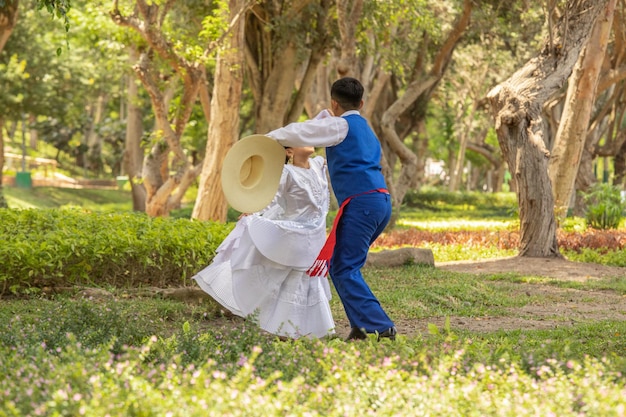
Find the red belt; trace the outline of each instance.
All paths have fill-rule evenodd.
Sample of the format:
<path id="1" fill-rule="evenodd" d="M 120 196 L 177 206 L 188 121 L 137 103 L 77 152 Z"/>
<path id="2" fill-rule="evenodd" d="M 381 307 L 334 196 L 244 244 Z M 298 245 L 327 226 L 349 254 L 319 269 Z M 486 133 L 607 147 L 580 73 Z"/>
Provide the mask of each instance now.
<path id="1" fill-rule="evenodd" d="M 339 208 L 329 235 L 324 245 L 313 264 L 307 271 L 307 274 L 312 277 L 319 276 L 325 276 L 328 272 L 330 264 L 330 260 L 334 252 L 334 248 L 336 243 L 336 231 L 339 220 L 343 213 L 344 208 L 352 198 L 366 194 L 378 192 L 383 193 L 389 193 L 387 189 L 379 188 L 350 196 L 344 200 Z"/>

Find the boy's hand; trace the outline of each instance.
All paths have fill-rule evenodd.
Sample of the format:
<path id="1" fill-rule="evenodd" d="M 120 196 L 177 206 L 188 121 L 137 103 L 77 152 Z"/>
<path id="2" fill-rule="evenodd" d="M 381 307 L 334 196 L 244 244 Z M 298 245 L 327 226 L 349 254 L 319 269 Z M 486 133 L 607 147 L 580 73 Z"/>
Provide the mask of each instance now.
<path id="1" fill-rule="evenodd" d="M 315 117 L 314 119 L 321 119 L 334 116 L 331 110 L 329 109 L 325 109 L 318 113 Z"/>

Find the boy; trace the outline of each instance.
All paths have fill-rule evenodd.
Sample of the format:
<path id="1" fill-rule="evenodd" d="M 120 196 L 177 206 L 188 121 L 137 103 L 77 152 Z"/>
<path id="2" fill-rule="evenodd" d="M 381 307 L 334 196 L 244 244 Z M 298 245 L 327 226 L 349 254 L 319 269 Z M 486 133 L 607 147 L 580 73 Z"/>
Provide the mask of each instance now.
<path id="1" fill-rule="evenodd" d="M 347 340 L 366 339 L 368 333 L 377 334 L 378 339 L 387 338 L 394 341 L 397 332 L 393 322 L 387 315 L 363 278 L 361 268 L 365 263 L 370 246 L 381 233 L 389 222 L 392 210 L 390 198 L 380 164 L 381 156 L 381 146 L 375 134 L 359 112 L 363 105 L 363 86 L 357 79 L 347 77 L 336 80 L 331 89 L 331 115 L 299 123 L 293 123 L 266 134 L 285 146 L 305 146 L 326 147 L 326 156 L 332 187 L 340 206 L 331 234 L 315 265 L 310 271 L 311 276 L 325 275 L 328 262 L 331 279 L 342 302 L 351 327 Z"/>

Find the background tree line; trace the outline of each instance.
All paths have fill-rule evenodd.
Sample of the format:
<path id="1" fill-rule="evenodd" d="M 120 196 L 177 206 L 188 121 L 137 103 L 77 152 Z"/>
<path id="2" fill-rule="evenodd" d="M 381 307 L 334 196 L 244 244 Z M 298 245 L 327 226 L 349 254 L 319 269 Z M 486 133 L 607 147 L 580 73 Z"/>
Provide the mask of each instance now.
<path id="1" fill-rule="evenodd" d="M 585 204 L 576 191 L 586 191 L 598 180 L 593 168 L 598 160 L 613 164 L 613 183 L 623 188 L 626 170 L 625 95 L 626 62 L 625 0 L 546 0 L 539 2 L 508 0 L 409 0 L 387 1 L 341 0 L 237 0 L 182 2 L 171 0 L 78 0 L 70 1 L 36 0 L 0 0 L 0 145 L 26 127 L 32 150 L 42 140 L 56 147 L 58 160 L 91 176 L 129 175 L 135 209 L 160 217 L 179 205 L 188 188 L 199 186 L 192 218 L 225 221 L 227 206 L 220 188 L 219 174 L 224 154 L 238 138 L 254 133 L 263 133 L 290 122 L 313 116 L 329 103 L 329 85 L 340 76 L 355 76 L 367 87 L 363 112 L 379 135 L 384 151 L 383 165 L 397 213 L 408 190 L 418 190 L 432 180 L 425 175 L 428 159 L 446 161 L 445 174 L 440 183 L 451 190 L 468 189 L 500 191 L 507 169 L 518 198 L 521 230 L 520 255 L 559 256 L 555 228 L 570 206 L 582 213 Z"/>

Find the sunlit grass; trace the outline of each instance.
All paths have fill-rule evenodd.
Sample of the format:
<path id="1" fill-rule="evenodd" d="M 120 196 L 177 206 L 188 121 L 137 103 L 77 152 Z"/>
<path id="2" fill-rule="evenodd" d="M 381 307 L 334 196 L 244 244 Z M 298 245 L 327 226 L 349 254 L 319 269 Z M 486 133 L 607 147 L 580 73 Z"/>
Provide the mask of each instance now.
<path id="1" fill-rule="evenodd" d="M 455 219 L 415 220 L 403 218 L 398 221 L 398 226 L 413 227 L 426 230 L 437 231 L 474 230 L 509 230 L 519 227 L 519 221 L 515 220 L 471 219 L 457 218 Z"/>
<path id="2" fill-rule="evenodd" d="M 487 259 L 496 259 L 514 256 L 518 254 L 518 249 L 500 249 L 496 247 L 486 247 L 479 245 L 469 245 L 463 244 L 447 245 L 433 244 L 425 244 L 423 247 L 431 250 L 436 263 L 458 261 L 483 261 Z"/>
<path id="3" fill-rule="evenodd" d="M 48 187 L 34 187 L 30 189 L 25 189 L 13 187 L 3 187 L 4 195 L 10 208 L 21 209 L 28 209 L 35 208 L 39 209 L 50 208 L 62 208 L 79 207 L 93 211 L 132 211 L 132 199 L 129 191 L 121 190 L 97 189 L 79 189 Z"/>

